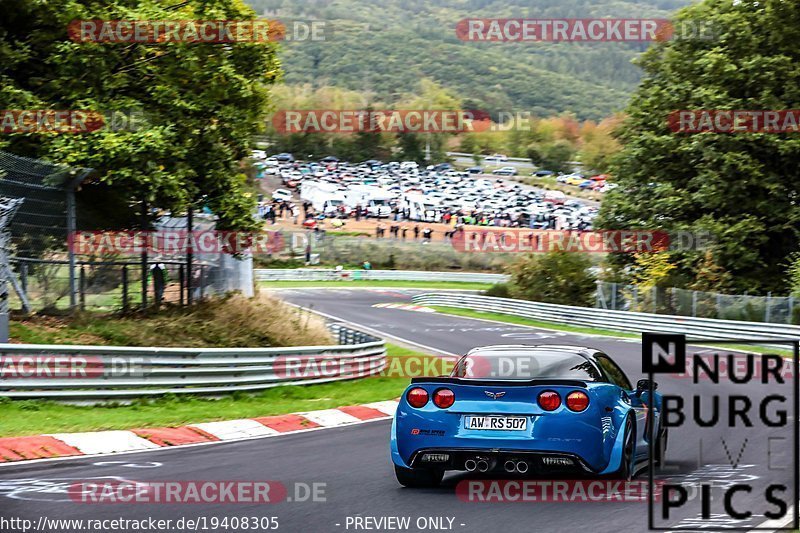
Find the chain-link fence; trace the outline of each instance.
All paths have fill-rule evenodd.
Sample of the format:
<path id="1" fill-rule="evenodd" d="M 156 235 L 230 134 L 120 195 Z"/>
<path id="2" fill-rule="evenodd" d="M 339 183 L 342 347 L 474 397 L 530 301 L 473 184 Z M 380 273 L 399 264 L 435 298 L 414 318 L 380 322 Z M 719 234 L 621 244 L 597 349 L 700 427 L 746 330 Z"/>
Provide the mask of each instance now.
<path id="1" fill-rule="evenodd" d="M 79 193 L 76 188 L 91 174 L 91 169 L 73 169 L 0 151 L 0 213 L 3 205 L 19 204 L 7 217 L 0 217 L 5 224 L 0 230 L 4 236 L 0 251 L 0 315 L 5 310 L 48 313 L 63 313 L 77 310 L 126 311 L 167 303 L 186 305 L 212 295 L 238 290 L 252 296 L 252 261 L 247 258 L 233 257 L 224 253 L 189 256 L 185 253 L 157 254 L 142 251 L 135 254 L 78 252 L 73 242 L 77 231 L 140 230 L 168 232 L 177 228 L 189 233 L 188 217 L 165 216 L 133 202 L 121 209 L 125 213 L 115 213 L 111 228 L 103 225 L 108 223 L 101 208 L 98 213 L 92 212 L 95 190 L 86 185 Z M 214 229 L 214 218 L 206 215 L 198 217 L 198 222 L 191 230 Z"/>
<path id="2" fill-rule="evenodd" d="M 800 299 L 789 296 L 766 296 L 732 295 L 675 288 L 665 288 L 651 287 L 644 289 L 634 286 L 608 282 L 597 282 L 596 307 L 605 309 L 655 313 L 706 318 L 792 324 L 800 324 Z"/>
<path id="3" fill-rule="evenodd" d="M 157 306 L 164 304 L 187 305 L 191 289 L 193 301 L 199 301 L 207 296 L 220 293 L 214 281 L 214 272 L 218 270 L 214 264 L 195 263 L 192 268 L 195 272 L 194 284 L 190 287 L 186 274 L 188 270 L 185 262 L 167 261 L 150 261 L 143 270 L 141 262 L 107 261 L 85 261 L 77 260 L 76 265 L 77 309 L 84 310 L 114 312 L 119 311 L 126 312 L 139 309 L 144 305 Z M 12 258 L 11 262 L 31 309 L 43 314 L 61 314 L 73 309 L 70 303 L 69 261 L 25 258 Z M 10 292 L 9 305 L 11 309 L 22 309 L 22 303 L 16 293 Z M 143 284 L 142 271 L 147 273 Z"/>

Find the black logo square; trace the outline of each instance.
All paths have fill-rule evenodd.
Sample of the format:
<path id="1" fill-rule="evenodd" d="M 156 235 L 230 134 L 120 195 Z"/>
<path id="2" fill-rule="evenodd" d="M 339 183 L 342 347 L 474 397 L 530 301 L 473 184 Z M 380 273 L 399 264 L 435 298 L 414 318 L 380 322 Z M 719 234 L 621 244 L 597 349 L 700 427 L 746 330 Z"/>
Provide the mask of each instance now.
<path id="1" fill-rule="evenodd" d="M 680 334 L 642 333 L 642 368 L 644 373 L 680 373 L 685 371 L 686 365 L 686 335 Z"/>

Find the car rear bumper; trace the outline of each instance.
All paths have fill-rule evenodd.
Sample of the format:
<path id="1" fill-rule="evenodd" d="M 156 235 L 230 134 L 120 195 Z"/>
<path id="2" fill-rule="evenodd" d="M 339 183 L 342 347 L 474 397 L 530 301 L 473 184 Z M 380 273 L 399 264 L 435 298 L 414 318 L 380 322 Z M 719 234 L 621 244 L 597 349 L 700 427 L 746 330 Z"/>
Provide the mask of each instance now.
<path id="1" fill-rule="evenodd" d="M 532 474 L 597 474 L 598 472 L 590 467 L 581 457 L 573 453 L 508 449 L 456 448 L 425 448 L 417 451 L 413 454 L 408 465 L 414 468 L 439 468 L 447 470 L 469 470 L 465 465 L 468 460 L 483 459 L 489 463 L 489 472 L 509 472 L 504 467 L 507 461 L 518 462 L 525 462 L 528 466 L 528 472 Z M 443 460 L 438 456 L 446 455 L 447 459 Z"/>

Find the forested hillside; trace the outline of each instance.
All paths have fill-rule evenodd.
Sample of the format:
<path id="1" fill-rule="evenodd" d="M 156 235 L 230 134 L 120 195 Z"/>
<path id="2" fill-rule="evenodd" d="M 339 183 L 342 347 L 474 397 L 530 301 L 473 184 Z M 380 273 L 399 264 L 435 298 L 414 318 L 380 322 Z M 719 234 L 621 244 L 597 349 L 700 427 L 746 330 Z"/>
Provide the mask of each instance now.
<path id="1" fill-rule="evenodd" d="M 455 26 L 460 19 L 515 17 L 540 18 L 654 17 L 667 18 L 672 11 L 689 4 L 689 0 L 307 0 L 246 0 L 259 14 L 286 20 L 325 20 L 329 23 L 326 41 L 286 43 L 281 54 L 288 84 L 310 83 L 316 86 L 330 85 L 374 94 L 376 100 L 392 102 L 399 93 L 412 92 L 421 78 L 430 78 L 467 99 L 477 107 L 491 111 L 526 110 L 542 117 L 569 111 L 581 118 L 601 118 L 623 108 L 639 79 L 639 71 L 630 61 L 647 47 L 637 43 L 485 43 L 463 42 L 456 37 Z"/>

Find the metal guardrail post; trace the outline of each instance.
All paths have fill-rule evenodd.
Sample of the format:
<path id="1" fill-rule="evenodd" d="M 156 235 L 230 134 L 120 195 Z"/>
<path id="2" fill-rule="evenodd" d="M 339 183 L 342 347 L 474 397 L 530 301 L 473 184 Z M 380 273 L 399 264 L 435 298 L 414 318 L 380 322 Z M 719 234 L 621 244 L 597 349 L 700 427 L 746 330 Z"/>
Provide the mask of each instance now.
<path id="1" fill-rule="evenodd" d="M 128 295 L 128 270 L 127 265 L 123 265 L 122 270 L 122 309 L 124 313 L 127 313 L 129 308 Z"/>
<path id="2" fill-rule="evenodd" d="M 770 322 L 771 314 L 771 292 L 768 292 L 767 295 L 765 303 L 765 322 Z"/>
<path id="3" fill-rule="evenodd" d="M 23 293 L 27 294 L 28 284 L 28 264 L 24 261 L 19 261 L 20 271 L 20 282 L 22 289 Z"/>
<path id="4" fill-rule="evenodd" d="M 182 308 L 185 302 L 184 298 L 185 284 L 185 273 L 184 266 L 182 263 L 179 267 L 179 304 Z"/>
<path id="5" fill-rule="evenodd" d="M 84 312 L 86 305 L 86 301 L 85 297 L 86 289 L 86 285 L 85 266 L 81 266 L 79 273 L 79 286 L 80 306 L 80 310 Z"/>

